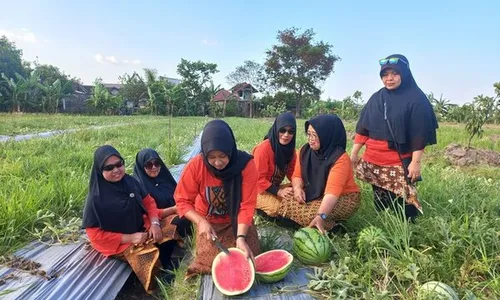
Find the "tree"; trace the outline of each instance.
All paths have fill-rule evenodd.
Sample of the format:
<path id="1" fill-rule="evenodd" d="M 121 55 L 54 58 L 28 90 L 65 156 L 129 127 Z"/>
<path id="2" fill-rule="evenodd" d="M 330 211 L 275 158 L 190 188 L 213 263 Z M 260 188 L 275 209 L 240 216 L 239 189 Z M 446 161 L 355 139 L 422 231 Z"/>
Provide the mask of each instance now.
<path id="1" fill-rule="evenodd" d="M 96 79 L 94 82 L 94 88 L 92 96 L 87 100 L 90 105 L 95 109 L 97 113 L 109 115 L 110 114 L 116 113 L 121 103 L 123 98 L 120 96 L 113 96 L 109 91 L 102 83 L 102 79 Z"/>
<path id="2" fill-rule="evenodd" d="M 432 105 L 433 105 L 434 111 L 436 113 L 438 120 L 446 119 L 447 116 L 451 107 L 451 102 L 447 99 L 445 97 L 444 99 L 442 93 L 439 99 L 435 98 L 433 93 L 431 92 L 428 96 L 428 98 Z"/>
<path id="3" fill-rule="evenodd" d="M 495 108 L 498 104 L 495 103 L 497 98 L 489 97 L 481 95 L 475 97 L 471 107 L 471 114 L 466 125 L 466 130 L 469 134 L 468 149 L 474 136 L 478 135 L 478 138 L 481 138 L 484 131 L 482 127 L 490 118 L 493 115 Z"/>
<path id="4" fill-rule="evenodd" d="M 138 73 L 135 72 L 131 75 L 126 73 L 119 77 L 119 82 L 123 85 L 120 90 L 120 93 L 123 97 L 125 99 L 133 102 L 135 107 L 139 105 L 139 100 L 146 97 L 148 93 L 146 84 L 142 78 Z"/>
<path id="5" fill-rule="evenodd" d="M 0 39 L 0 74 L 4 73 L 7 78 L 16 78 L 16 73 L 24 77 L 26 75 L 24 65 L 23 67 L 22 54 L 23 54 L 21 49 L 17 49 L 15 43 L 9 41 L 4 35 Z"/>
<path id="6" fill-rule="evenodd" d="M 68 90 L 68 86 L 72 86 L 72 82 L 68 80 L 63 86 L 63 84 L 60 79 L 56 79 L 52 84 L 43 84 L 39 83 L 39 88 L 43 91 L 41 106 L 43 112 L 52 113 L 57 113 L 58 111 L 59 103 L 60 99 L 70 94 L 66 92 Z"/>
<path id="7" fill-rule="evenodd" d="M 244 61 L 243 65 L 236 67 L 235 71 L 226 76 L 227 82 L 234 86 L 240 83 L 246 82 L 250 84 L 256 88 L 260 92 L 264 92 L 266 83 L 265 74 L 265 69 L 262 65 L 258 63 L 253 61 L 248 60 Z M 249 112 L 251 119 L 253 116 L 253 94 L 250 99 L 250 112 Z"/>
<path id="8" fill-rule="evenodd" d="M 73 86 L 72 81 L 78 81 L 76 78 L 72 79 L 67 75 L 60 71 L 58 67 L 51 65 L 36 65 L 35 71 L 38 74 L 40 83 L 44 85 L 49 86 L 53 84 L 58 80 L 59 80 L 63 89 L 62 92 L 66 94 L 69 94 L 73 92 Z"/>
<path id="9" fill-rule="evenodd" d="M 317 85 L 326 80 L 333 71 L 334 63 L 341 59 L 337 56 L 332 54 L 332 46 L 322 41 L 315 43 L 312 42 L 315 34 L 312 29 L 305 30 L 303 33 L 299 33 L 297 28 L 290 28 L 283 31 L 278 31 L 277 38 L 279 42 L 277 45 L 273 45 L 272 49 L 266 52 L 267 57 L 265 64 L 266 72 L 269 77 L 271 84 L 278 88 L 284 88 L 293 92 L 296 97 L 296 115 L 300 117 L 301 105 L 304 94 L 311 94 L 319 96 L 321 92 Z"/>
<path id="10" fill-rule="evenodd" d="M 181 84 L 186 94 L 187 98 L 184 107 L 186 113 L 195 114 L 197 109 L 201 114 L 206 115 L 208 108 L 208 104 L 210 100 L 209 94 L 205 90 L 206 85 L 211 81 L 212 75 L 218 73 L 219 71 L 216 63 L 208 63 L 200 61 L 189 61 L 182 58 L 177 67 L 177 72 L 182 78 L 182 82 Z"/>

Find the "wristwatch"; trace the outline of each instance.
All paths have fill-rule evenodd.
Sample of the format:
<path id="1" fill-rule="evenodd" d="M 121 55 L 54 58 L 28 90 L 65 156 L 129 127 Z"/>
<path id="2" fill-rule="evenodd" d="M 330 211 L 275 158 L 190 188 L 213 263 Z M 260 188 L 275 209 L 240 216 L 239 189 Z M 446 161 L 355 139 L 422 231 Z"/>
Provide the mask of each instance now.
<path id="1" fill-rule="evenodd" d="M 153 225 L 155 225 L 160 226 L 160 222 L 158 221 L 154 221 L 150 223 Z"/>
<path id="2" fill-rule="evenodd" d="M 318 213 L 317 215 L 321 217 L 321 219 L 326 220 L 327 219 L 327 215 L 324 213 Z"/>

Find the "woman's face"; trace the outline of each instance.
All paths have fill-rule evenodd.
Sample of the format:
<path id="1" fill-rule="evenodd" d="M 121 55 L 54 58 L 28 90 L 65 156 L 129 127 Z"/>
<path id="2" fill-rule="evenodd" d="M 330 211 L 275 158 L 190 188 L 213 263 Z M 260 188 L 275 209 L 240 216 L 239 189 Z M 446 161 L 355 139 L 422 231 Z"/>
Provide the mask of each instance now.
<path id="1" fill-rule="evenodd" d="M 105 180 L 109 182 L 117 182 L 121 180 L 124 176 L 125 174 L 125 169 L 122 159 L 117 156 L 113 155 L 106 160 L 104 164 L 102 174 Z"/>
<path id="2" fill-rule="evenodd" d="M 211 150 L 207 155 L 207 159 L 210 165 L 214 167 L 219 170 L 223 170 L 228 164 L 230 160 L 229 156 L 223 152 L 218 150 Z"/>
<path id="3" fill-rule="evenodd" d="M 145 163 L 144 168 L 145 171 L 148 176 L 152 178 L 156 178 L 159 174 L 161 170 L 161 166 L 160 161 L 156 159 L 152 159 Z"/>
<path id="4" fill-rule="evenodd" d="M 286 126 L 279 129 L 279 142 L 280 144 L 285 146 L 289 144 L 292 140 L 294 135 L 295 135 L 295 128 L 294 130 L 292 126 Z"/>
<path id="5" fill-rule="evenodd" d="M 401 84 L 401 75 L 397 72 L 396 71 L 391 69 L 387 69 L 383 74 L 382 79 L 384 86 L 389 90 L 396 90 Z"/>
<path id="6" fill-rule="evenodd" d="M 319 137 L 314 129 L 310 124 L 307 129 L 307 139 L 311 149 L 315 151 L 319 150 L 320 148 L 320 142 Z"/>

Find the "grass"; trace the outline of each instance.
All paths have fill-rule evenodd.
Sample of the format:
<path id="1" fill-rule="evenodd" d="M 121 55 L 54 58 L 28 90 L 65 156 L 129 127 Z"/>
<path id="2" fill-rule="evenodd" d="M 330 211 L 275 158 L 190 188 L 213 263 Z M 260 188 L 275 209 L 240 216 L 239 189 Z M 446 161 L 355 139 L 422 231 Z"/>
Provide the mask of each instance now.
<path id="1" fill-rule="evenodd" d="M 462 125 L 441 124 L 438 133 L 438 144 L 427 149 L 423 161 L 423 182 L 419 183 L 418 191 L 424 207 L 424 215 L 414 224 L 403 223 L 392 214 L 375 212 L 370 186 L 358 181 L 362 191 L 362 204 L 360 210 L 346 223 L 350 233 L 344 236 L 333 236 L 334 260 L 323 268 L 320 276 L 327 284 L 311 292 L 319 298 L 333 298 L 343 296 L 353 299 L 412 299 L 418 296 L 418 286 L 430 280 L 441 281 L 453 287 L 461 297 L 473 294 L 479 299 L 500 299 L 500 181 L 497 168 L 481 166 L 458 168 L 453 166 L 443 158 L 444 148 L 452 142 L 466 145 L 468 137 Z M 136 154 L 141 148 L 150 147 L 157 149 L 170 165 L 179 161 L 183 150 L 206 122 L 207 118 L 175 118 L 172 123 L 172 140 L 168 141 L 168 119 L 163 117 L 78 117 L 74 120 L 66 116 L 26 115 L 21 116 L 1 115 L 0 134 L 30 133 L 41 130 L 83 127 L 97 123 L 110 125 L 123 122 L 137 125 L 111 127 L 98 130 L 84 130 L 47 139 L 0 143 L 0 252 L 9 253 L 34 238 L 33 232 L 44 227 L 44 222 L 60 224 L 59 217 L 66 219 L 80 217 L 86 193 L 93 152 L 97 146 L 107 143 L 114 145 L 125 157 L 129 174 Z M 225 119 L 232 127 L 240 149 L 250 151 L 262 140 L 273 120 L 269 119 L 250 120 L 237 118 Z M 167 299 L 192 299 L 198 292 L 199 278 L 188 282 L 183 280 L 188 261 L 184 260 L 176 273 L 176 278 L 172 285 L 164 285 L 163 297 Z M 482 139 L 474 139 L 471 146 L 500 152 L 500 143 L 490 137 L 500 134 L 500 126 L 488 126 Z M 271 233 L 262 238 L 263 250 L 275 247 L 276 237 Z M 302 126 L 304 120 L 298 120 L 297 148 L 306 142 Z M 22 130 L 4 120 L 4 116 L 15 119 L 16 124 L 29 124 Z M 346 121 L 346 131 L 352 131 L 355 124 Z M 259 226 L 274 226 L 261 221 Z M 348 149 L 353 145 L 349 139 Z"/>

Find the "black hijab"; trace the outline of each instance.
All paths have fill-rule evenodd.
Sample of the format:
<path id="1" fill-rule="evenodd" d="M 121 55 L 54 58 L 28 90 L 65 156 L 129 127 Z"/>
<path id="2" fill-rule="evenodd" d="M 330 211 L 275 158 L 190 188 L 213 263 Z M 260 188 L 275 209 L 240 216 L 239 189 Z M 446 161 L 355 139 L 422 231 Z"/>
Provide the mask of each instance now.
<path id="1" fill-rule="evenodd" d="M 343 124 L 340 118 L 336 115 L 319 115 L 305 122 L 305 133 L 310 125 L 315 129 L 320 141 L 320 148 L 317 152 L 310 148 L 309 144 L 305 144 L 301 149 L 300 153 L 301 173 L 304 185 L 307 202 L 317 199 L 323 195 L 330 170 L 337 160 L 346 150 L 346 132 Z"/>
<path id="2" fill-rule="evenodd" d="M 157 152 L 150 148 L 146 148 L 137 153 L 136 158 L 136 163 L 134 167 L 134 178 L 140 183 L 142 188 L 154 198 L 158 208 L 162 209 L 175 206 L 175 202 L 173 196 L 177 183 L 164 163 Z M 161 166 L 159 174 L 156 178 L 151 178 L 146 172 L 144 168 L 147 162 L 153 160 L 158 160 Z"/>
<path id="3" fill-rule="evenodd" d="M 294 154 L 296 142 L 296 134 L 294 134 L 292 139 L 290 143 L 286 145 L 280 144 L 279 139 L 279 130 L 286 126 L 291 126 L 294 131 L 296 131 L 296 120 L 294 115 L 290 112 L 286 112 L 279 115 L 275 120 L 267 135 L 263 139 L 269 139 L 274 153 L 274 158 L 276 166 L 282 171 L 286 171 L 286 168 L 292 159 Z"/>
<path id="4" fill-rule="evenodd" d="M 397 64 L 387 64 L 381 67 L 380 74 L 381 77 L 387 69 L 392 69 L 398 72 L 401 76 L 401 85 L 395 90 L 389 90 L 385 87 L 373 94 L 361 112 L 356 128 L 356 132 L 362 135 L 378 140 L 387 140 L 389 148 L 397 151 L 397 145 L 402 153 L 407 153 L 423 149 L 426 145 L 436 144 L 436 130 L 438 126 L 437 120 L 434 112 L 432 106 L 423 91 L 419 88 L 412 75 L 407 58 L 403 55 L 395 54 L 386 58 L 399 58 Z M 384 117 L 384 103 L 386 103 L 386 114 L 395 137 L 394 141 Z"/>
<path id="5" fill-rule="evenodd" d="M 236 142 L 232 131 L 228 124 L 222 120 L 212 120 L 206 124 L 201 137 L 201 149 L 204 163 L 209 172 L 218 179 L 222 180 L 223 184 L 226 203 L 229 214 L 234 235 L 236 236 L 237 232 L 237 219 L 241 203 L 242 191 L 242 171 L 253 157 L 246 152 L 237 150 Z M 213 150 L 218 150 L 229 156 L 229 164 L 222 170 L 218 170 L 209 163 L 207 157 L 208 153 Z"/>
<path id="6" fill-rule="evenodd" d="M 142 199 L 146 195 L 136 180 L 127 174 L 118 182 L 113 183 L 106 180 L 102 174 L 102 169 L 107 159 L 112 156 L 116 156 L 122 159 L 118 151 L 110 145 L 104 145 L 97 149 L 94 154 L 94 160 L 90 177 L 88 194 L 85 205 L 82 223 L 83 228 L 89 228 L 98 227 L 106 231 L 116 232 L 130 234 L 138 232 L 143 230 L 143 214 L 147 212 L 142 204 Z"/>

